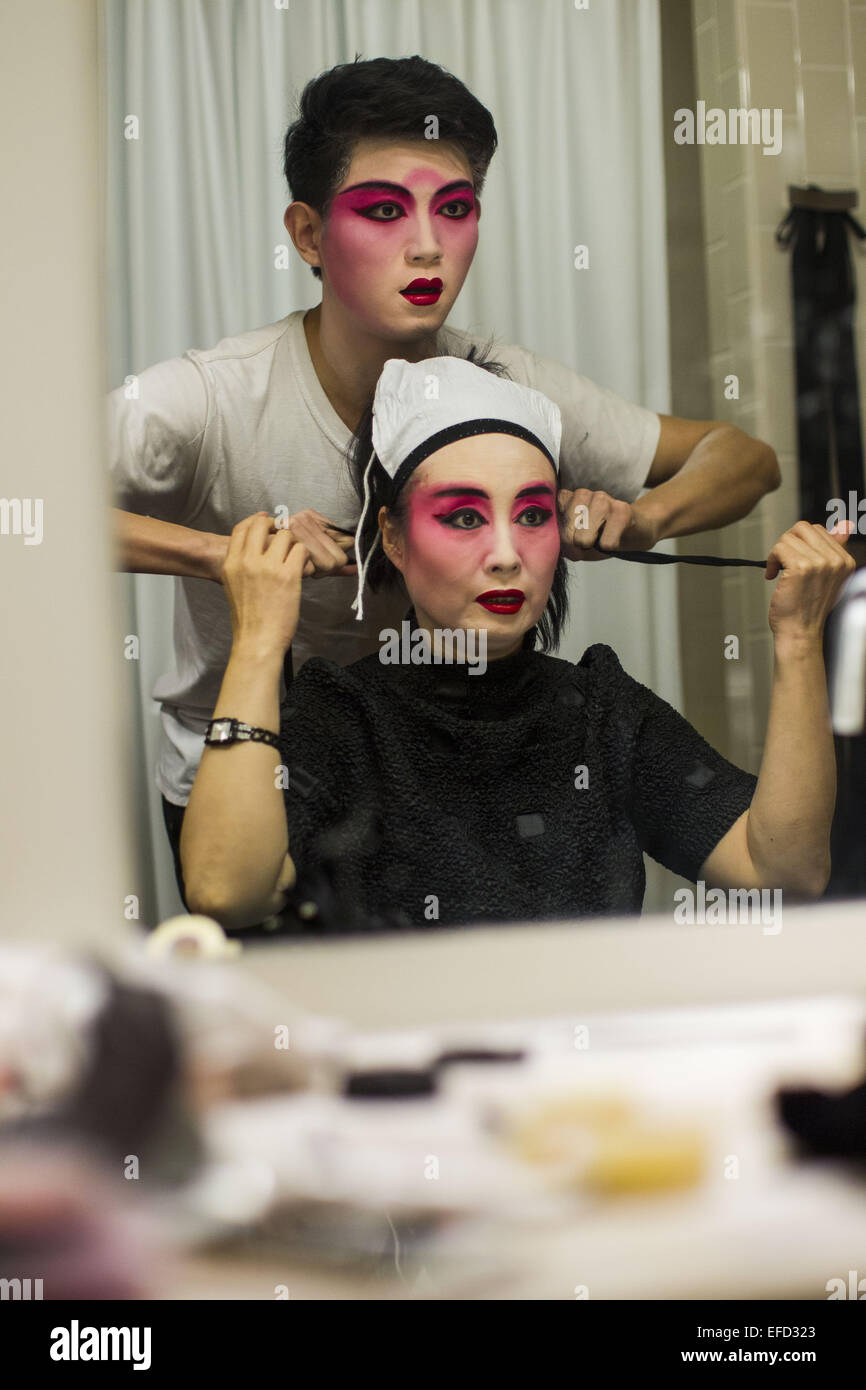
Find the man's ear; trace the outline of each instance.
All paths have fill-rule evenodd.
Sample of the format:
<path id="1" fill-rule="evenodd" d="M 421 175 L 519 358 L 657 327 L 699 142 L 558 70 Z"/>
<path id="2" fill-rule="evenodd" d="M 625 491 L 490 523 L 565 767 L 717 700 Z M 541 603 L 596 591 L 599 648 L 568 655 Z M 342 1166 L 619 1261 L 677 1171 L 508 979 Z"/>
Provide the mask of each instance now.
<path id="1" fill-rule="evenodd" d="M 309 265 L 321 268 L 321 261 L 319 255 L 319 244 L 322 228 L 322 221 L 318 212 L 308 204 L 295 200 L 287 208 L 284 215 L 284 225 L 299 254 Z"/>
<path id="2" fill-rule="evenodd" d="M 402 572 L 403 556 L 402 541 L 397 526 L 389 514 L 388 508 L 383 505 L 380 509 L 378 515 L 378 521 L 382 536 L 382 548 L 387 557 L 396 568 Z"/>

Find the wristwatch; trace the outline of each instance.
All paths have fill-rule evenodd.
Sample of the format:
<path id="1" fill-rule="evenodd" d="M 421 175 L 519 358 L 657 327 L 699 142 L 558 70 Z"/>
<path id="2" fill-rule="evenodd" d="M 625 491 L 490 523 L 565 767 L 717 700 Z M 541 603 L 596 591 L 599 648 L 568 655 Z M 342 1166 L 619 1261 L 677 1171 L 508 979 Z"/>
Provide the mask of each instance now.
<path id="1" fill-rule="evenodd" d="M 240 741 L 257 741 L 266 743 L 278 749 L 280 748 L 278 736 L 269 730 L 253 726 L 231 717 L 213 719 L 208 723 L 204 740 L 205 745 L 212 746 L 230 745 Z"/>

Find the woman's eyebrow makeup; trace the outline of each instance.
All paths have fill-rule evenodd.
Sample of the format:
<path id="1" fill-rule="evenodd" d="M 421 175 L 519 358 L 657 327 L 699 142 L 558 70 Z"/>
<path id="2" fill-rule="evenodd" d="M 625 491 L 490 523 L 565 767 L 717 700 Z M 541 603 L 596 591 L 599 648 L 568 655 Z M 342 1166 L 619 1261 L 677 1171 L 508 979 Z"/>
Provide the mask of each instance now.
<path id="1" fill-rule="evenodd" d="M 516 495 L 516 500 L 524 498 L 528 496 L 544 496 L 553 500 L 553 490 L 548 484 L 542 483 L 536 484 L 532 484 L 518 492 Z"/>
<path id="2" fill-rule="evenodd" d="M 436 490 L 430 494 L 434 497 L 463 496 L 474 496 L 489 499 L 489 494 L 484 490 L 470 485 L 464 486 L 460 485 Z M 541 482 L 526 486 L 515 494 L 515 501 L 531 495 L 535 496 L 544 495 L 552 499 L 554 491 L 548 484 Z"/>

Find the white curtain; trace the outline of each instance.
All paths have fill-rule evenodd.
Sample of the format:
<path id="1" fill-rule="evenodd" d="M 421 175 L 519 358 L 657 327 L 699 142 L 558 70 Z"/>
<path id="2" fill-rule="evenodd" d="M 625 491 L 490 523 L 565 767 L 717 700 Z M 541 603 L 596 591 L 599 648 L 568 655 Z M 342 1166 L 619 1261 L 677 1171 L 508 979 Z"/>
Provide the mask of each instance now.
<path id="1" fill-rule="evenodd" d="M 491 111 L 501 140 L 487 179 L 476 259 L 449 323 L 500 337 L 559 360 L 630 400 L 667 413 L 669 406 L 664 187 L 658 0 L 591 0 L 587 10 L 565 0 L 289 0 L 284 9 L 268 0 L 103 0 L 110 388 L 155 362 L 318 303 L 319 285 L 293 251 L 289 270 L 274 270 L 274 246 L 288 240 L 281 219 L 289 199 L 281 171 L 282 139 L 306 80 L 341 61 L 418 53 L 455 73 Z M 609 561 L 573 567 L 573 619 L 561 654 L 575 659 L 593 641 L 609 642 L 629 672 L 680 708 L 674 567 L 643 567 Z M 143 919 L 154 923 L 181 909 L 152 772 L 159 733 L 158 708 L 149 694 L 158 674 L 173 667 L 171 578 L 118 575 L 128 627 L 140 637 L 140 660 L 129 662 L 128 689 L 140 735 L 127 786 L 135 802 L 144 860 L 154 871 L 140 886 Z M 590 269 L 573 269 L 573 247 L 589 247 Z M 124 120 L 132 114 L 139 121 L 139 139 L 124 139 Z"/>

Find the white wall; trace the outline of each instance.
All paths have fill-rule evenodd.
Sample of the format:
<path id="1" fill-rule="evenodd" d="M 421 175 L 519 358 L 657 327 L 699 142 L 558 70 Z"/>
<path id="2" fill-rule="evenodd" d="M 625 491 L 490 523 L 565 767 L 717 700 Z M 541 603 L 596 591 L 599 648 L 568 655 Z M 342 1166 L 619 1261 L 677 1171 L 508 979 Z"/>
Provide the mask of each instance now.
<path id="1" fill-rule="evenodd" d="M 124 897 L 133 882 L 129 796 L 123 794 L 120 770 L 129 759 L 129 732 L 119 695 L 121 655 L 114 634 L 121 628 L 107 574 L 113 565 L 105 516 L 108 496 L 102 421 L 105 368 L 97 0 L 4 0 L 0 12 L 0 199 L 3 209 L 0 273 L 3 331 L 0 341 L 0 499 L 31 499 L 42 506 L 42 543 L 26 545 L 24 534 L 0 533 L 0 709 L 2 788 L 0 871 L 0 932 L 4 937 L 112 945 L 135 929 L 124 915 Z"/>

